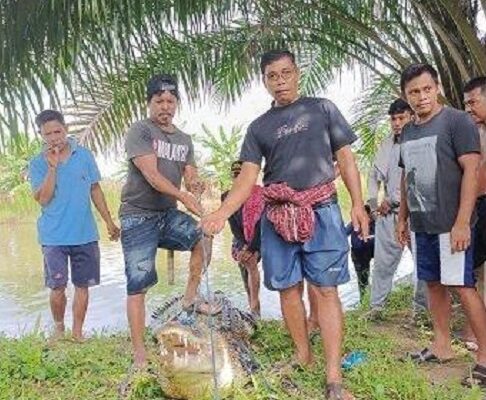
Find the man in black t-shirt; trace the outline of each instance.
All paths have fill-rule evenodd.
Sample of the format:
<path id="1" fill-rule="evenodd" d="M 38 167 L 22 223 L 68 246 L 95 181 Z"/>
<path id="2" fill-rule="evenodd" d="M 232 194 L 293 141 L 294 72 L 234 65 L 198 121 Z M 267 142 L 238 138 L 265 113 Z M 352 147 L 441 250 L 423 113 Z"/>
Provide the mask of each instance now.
<path id="1" fill-rule="evenodd" d="M 250 123 L 239 158 L 243 161 L 242 171 L 219 210 L 203 219 L 202 226 L 206 233 L 213 234 L 221 231 L 225 222 L 247 199 L 256 180 L 263 160 L 265 160 L 263 184 L 266 207 L 261 223 L 262 241 L 261 246 L 265 287 L 279 291 L 283 316 L 296 347 L 295 362 L 308 365 L 314 362 L 308 338 L 305 308 L 302 300 L 303 280 L 307 281 L 317 300 L 318 319 L 326 355 L 326 398 L 334 400 L 351 398 L 342 386 L 341 361 L 341 347 L 343 335 L 343 316 L 336 286 L 349 281 L 347 260 L 349 249 L 346 233 L 337 201 L 334 184 L 335 174 L 333 159 L 337 161 L 343 180 L 351 195 L 353 228 L 364 236 L 368 236 L 368 218 L 364 209 L 359 175 L 350 146 L 356 137 L 336 106 L 327 99 L 300 96 L 298 90 L 299 74 L 293 54 L 287 51 L 273 51 L 264 54 L 260 64 L 264 84 L 275 101 L 271 109 Z"/>

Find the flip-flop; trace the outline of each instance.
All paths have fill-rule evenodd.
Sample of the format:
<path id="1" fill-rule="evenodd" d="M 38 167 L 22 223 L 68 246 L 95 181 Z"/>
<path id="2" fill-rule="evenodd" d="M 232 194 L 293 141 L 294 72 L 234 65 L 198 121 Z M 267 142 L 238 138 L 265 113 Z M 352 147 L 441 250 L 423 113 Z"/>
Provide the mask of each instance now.
<path id="1" fill-rule="evenodd" d="M 465 338 L 462 334 L 458 333 L 454 334 L 453 333 L 453 338 L 457 340 L 463 344 L 468 351 L 473 352 L 477 352 L 479 348 L 479 347 L 476 341 Z"/>
<path id="2" fill-rule="evenodd" d="M 486 388 L 486 367 L 478 364 L 476 364 L 472 370 L 470 375 L 466 376 L 460 383 L 464 386 L 471 387 L 475 385 L 476 385 L 482 388 Z"/>
<path id="3" fill-rule="evenodd" d="M 221 301 L 216 297 L 213 302 L 209 303 L 205 301 L 196 301 L 190 305 L 182 308 L 182 310 L 188 314 L 192 314 L 195 312 L 205 315 L 215 315 L 219 314 L 222 310 L 222 305 Z M 204 305 L 206 305 L 209 309 L 205 309 Z"/>
<path id="4" fill-rule="evenodd" d="M 414 362 L 418 364 L 430 363 L 443 364 L 449 362 L 454 358 L 442 359 L 436 356 L 430 349 L 426 347 L 419 352 L 411 353 L 407 353 L 405 358 Z"/>
<path id="5" fill-rule="evenodd" d="M 329 383 L 327 384 L 326 385 L 326 390 L 325 399 L 328 400 L 353 400 L 356 398 L 352 395 L 347 391 L 346 391 L 341 383 Z"/>

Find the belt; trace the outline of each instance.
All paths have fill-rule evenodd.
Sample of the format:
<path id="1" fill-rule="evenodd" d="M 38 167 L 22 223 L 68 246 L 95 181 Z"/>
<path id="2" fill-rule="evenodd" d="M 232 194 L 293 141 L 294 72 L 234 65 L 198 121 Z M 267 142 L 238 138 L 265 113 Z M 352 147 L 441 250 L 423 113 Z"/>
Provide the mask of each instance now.
<path id="1" fill-rule="evenodd" d="M 321 202 L 312 205 L 312 207 L 314 210 L 328 205 L 333 203 L 337 203 L 338 200 L 337 195 L 334 195 Z"/>

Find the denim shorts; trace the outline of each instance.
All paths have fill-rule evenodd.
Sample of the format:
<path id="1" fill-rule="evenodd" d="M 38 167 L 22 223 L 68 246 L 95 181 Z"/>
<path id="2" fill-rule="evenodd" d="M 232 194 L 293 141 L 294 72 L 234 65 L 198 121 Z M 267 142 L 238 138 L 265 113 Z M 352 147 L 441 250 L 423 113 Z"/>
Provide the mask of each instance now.
<path id="1" fill-rule="evenodd" d="M 155 263 L 157 248 L 184 251 L 192 250 L 202 238 L 202 231 L 198 229 L 196 220 L 189 215 L 174 208 L 150 214 L 134 214 L 121 216 L 121 240 L 125 263 L 125 272 L 127 279 L 127 291 L 128 295 L 144 293 L 158 281 Z"/>
<path id="2" fill-rule="evenodd" d="M 321 206 L 314 210 L 315 220 L 315 229 L 312 238 L 304 243 L 290 243 L 285 241 L 275 230 L 272 223 L 263 215 L 261 224 L 262 242 L 261 247 L 265 286 L 270 290 L 282 290 L 292 287 L 305 279 L 311 284 L 321 287 L 332 287 L 343 284 L 349 281 L 348 260 L 349 245 L 339 206 L 335 201 Z"/>
<path id="3" fill-rule="evenodd" d="M 43 245 L 42 250 L 44 262 L 45 282 L 46 287 L 53 289 L 64 287 L 67 285 L 69 275 L 68 266 L 68 261 L 70 262 L 71 270 L 71 280 L 74 286 L 79 287 L 89 287 L 99 285 L 100 281 L 100 253 L 97 241 L 81 245 L 58 245 L 60 246 Z"/>

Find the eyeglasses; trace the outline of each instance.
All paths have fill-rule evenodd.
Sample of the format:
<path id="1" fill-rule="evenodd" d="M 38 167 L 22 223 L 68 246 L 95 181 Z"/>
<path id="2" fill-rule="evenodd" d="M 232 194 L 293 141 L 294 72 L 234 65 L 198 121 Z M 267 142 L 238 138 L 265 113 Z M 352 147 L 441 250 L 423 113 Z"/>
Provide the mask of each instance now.
<path id="1" fill-rule="evenodd" d="M 290 79 L 293 75 L 295 71 L 294 69 L 287 69 L 280 72 L 281 73 L 273 72 L 269 73 L 265 75 L 267 80 L 271 82 L 277 82 L 281 76 L 285 81 L 286 81 Z"/>

